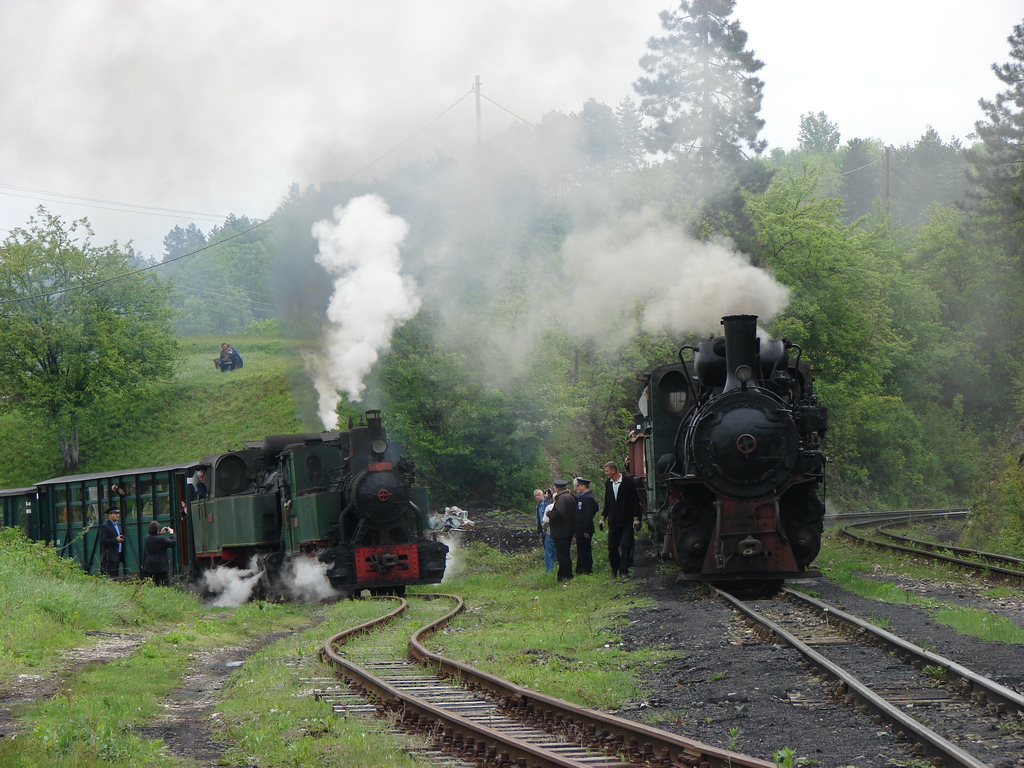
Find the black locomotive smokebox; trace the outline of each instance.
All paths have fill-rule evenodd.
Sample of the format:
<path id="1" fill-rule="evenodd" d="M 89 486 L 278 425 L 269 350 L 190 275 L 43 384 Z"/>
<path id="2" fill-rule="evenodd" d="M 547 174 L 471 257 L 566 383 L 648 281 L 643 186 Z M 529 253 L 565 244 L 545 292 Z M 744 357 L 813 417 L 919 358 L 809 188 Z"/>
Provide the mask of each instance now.
<path id="1" fill-rule="evenodd" d="M 773 398 L 753 391 L 735 390 L 724 395 L 702 414 L 694 431 L 693 454 L 701 474 L 716 490 L 732 496 L 747 497 L 761 495 L 772 490 L 785 481 L 793 469 L 799 452 L 799 434 L 791 419 L 786 418 L 784 407 Z"/>
<path id="2" fill-rule="evenodd" d="M 363 515 L 379 525 L 389 523 L 399 518 L 408 505 L 410 499 L 408 485 L 397 470 L 383 470 L 368 473 L 360 483 L 357 492 L 357 507 Z"/>

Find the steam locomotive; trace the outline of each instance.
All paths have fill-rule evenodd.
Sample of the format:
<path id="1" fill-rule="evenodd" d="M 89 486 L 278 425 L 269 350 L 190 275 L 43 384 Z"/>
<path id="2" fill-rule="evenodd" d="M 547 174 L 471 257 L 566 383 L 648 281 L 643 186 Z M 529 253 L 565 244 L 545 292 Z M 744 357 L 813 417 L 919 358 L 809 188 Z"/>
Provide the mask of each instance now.
<path id="1" fill-rule="evenodd" d="M 827 410 L 813 393 L 813 380 L 799 345 L 758 337 L 756 316 L 738 315 L 723 317 L 724 334 L 679 349 L 679 363 L 667 364 L 639 378 L 644 382 L 634 429 L 629 440 L 630 467 L 639 486 L 647 489 L 647 522 L 661 558 L 674 560 L 683 570 L 683 578 L 719 582 L 776 582 L 789 578 L 821 574 L 807 570 L 820 550 L 825 506 L 820 497 L 826 460 L 821 442 L 827 429 Z M 692 352 L 692 370 L 683 357 L 686 351 Z"/>
<path id="2" fill-rule="evenodd" d="M 260 572 L 260 593 L 275 595 L 288 568 L 301 560 L 321 564 L 332 588 L 345 591 L 401 594 L 407 585 L 439 583 L 444 576 L 448 546 L 431 538 L 426 489 L 415 485 L 415 465 L 386 434 L 379 410 L 365 413 L 365 422 L 346 431 L 268 436 L 261 441 L 243 441 L 243 449 L 177 465 L 55 478 L 28 488 L 0 491 L 4 525 L 23 527 L 30 538 L 49 541 L 91 573 L 97 572 L 99 560 L 97 527 L 108 507 L 119 507 L 125 537 L 127 571 L 140 571 L 146 528 L 151 519 L 177 529 L 172 571 L 192 580 L 221 565 Z"/>

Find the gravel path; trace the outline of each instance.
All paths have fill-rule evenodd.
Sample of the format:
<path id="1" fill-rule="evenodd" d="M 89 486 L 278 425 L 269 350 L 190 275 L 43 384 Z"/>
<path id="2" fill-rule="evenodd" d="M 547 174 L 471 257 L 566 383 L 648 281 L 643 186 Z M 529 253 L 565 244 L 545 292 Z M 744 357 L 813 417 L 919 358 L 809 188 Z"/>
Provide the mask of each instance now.
<path id="1" fill-rule="evenodd" d="M 885 768 L 915 764 L 907 745 L 898 743 L 885 726 L 873 726 L 867 716 L 839 706 L 825 696 L 822 684 L 799 665 L 796 653 L 780 646 L 761 644 L 725 604 L 707 596 L 701 587 L 679 580 L 668 567 L 659 567 L 647 552 L 640 553 L 633 586 L 657 601 L 654 608 L 633 610 L 624 638 L 627 645 L 678 649 L 680 656 L 660 669 L 641 675 L 653 693 L 649 701 L 626 706 L 622 714 L 711 743 L 769 759 L 784 747 L 824 767 Z M 953 629 L 936 623 L 927 610 L 866 599 L 845 591 L 823 577 L 800 582 L 800 587 L 850 613 L 872 618 L 893 633 L 928 648 L 1019 691 L 1024 690 L 1024 647 L 998 642 L 988 642 L 956 633 Z M 992 601 L 978 595 L 980 589 L 950 583 L 906 580 L 901 587 L 948 603 L 992 610 L 1024 627 L 1024 611 L 1018 601 Z M 1024 768 L 1024 756 L 999 754 L 1000 732 L 965 734 L 961 738 L 997 749 L 984 758 L 997 768 Z"/>

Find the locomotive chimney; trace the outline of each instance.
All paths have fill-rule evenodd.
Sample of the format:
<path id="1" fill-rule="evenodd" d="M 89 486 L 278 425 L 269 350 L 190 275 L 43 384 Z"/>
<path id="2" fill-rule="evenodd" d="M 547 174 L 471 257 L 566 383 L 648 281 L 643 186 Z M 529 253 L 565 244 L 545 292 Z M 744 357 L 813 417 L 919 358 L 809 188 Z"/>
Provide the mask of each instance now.
<path id="1" fill-rule="evenodd" d="M 756 332 L 757 316 L 745 315 L 725 316 L 722 321 L 725 331 L 726 361 L 727 375 L 723 392 L 741 388 L 753 378 L 758 368 L 759 342 Z"/>

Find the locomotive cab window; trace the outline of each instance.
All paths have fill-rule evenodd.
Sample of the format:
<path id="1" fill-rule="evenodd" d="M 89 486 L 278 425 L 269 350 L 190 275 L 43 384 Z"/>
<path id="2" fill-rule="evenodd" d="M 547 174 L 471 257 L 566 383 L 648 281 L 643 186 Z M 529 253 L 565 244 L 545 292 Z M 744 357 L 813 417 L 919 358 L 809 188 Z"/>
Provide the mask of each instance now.
<path id="1" fill-rule="evenodd" d="M 316 453 L 312 453 L 305 458 L 305 469 L 307 482 L 313 486 L 321 485 L 323 480 L 323 462 L 320 456 Z"/>
<path id="2" fill-rule="evenodd" d="M 665 412 L 675 415 L 682 413 L 685 409 L 688 401 L 688 388 L 682 372 L 676 371 L 670 371 L 663 377 L 659 383 L 661 406 Z"/>

